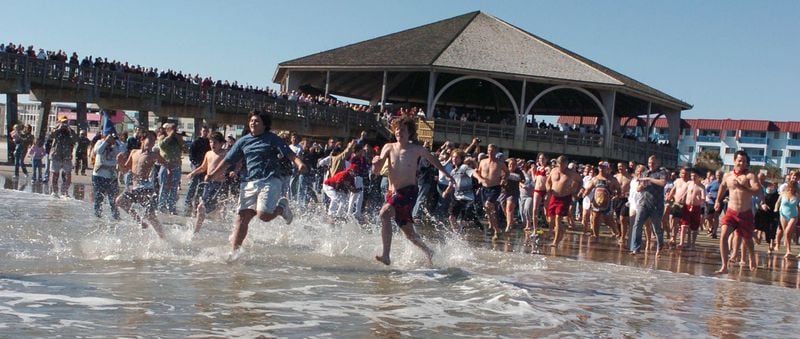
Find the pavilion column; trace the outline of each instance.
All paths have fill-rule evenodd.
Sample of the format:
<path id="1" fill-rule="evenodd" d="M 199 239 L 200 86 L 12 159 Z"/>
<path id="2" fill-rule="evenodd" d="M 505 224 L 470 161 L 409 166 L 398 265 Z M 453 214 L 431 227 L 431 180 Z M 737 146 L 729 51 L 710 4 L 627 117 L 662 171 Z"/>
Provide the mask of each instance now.
<path id="1" fill-rule="evenodd" d="M 330 76 L 330 71 L 326 71 L 325 90 L 325 96 L 326 98 L 329 96 L 330 90 L 329 92 Z M 385 72 L 384 74 L 384 85 L 385 83 Z"/>
<path id="2" fill-rule="evenodd" d="M 610 91 L 601 91 L 601 101 L 603 104 L 605 112 L 603 130 L 604 128 L 604 144 L 606 149 L 609 150 L 613 149 L 613 142 L 614 140 L 613 135 L 615 124 L 618 128 L 619 122 L 614 113 L 615 109 L 616 91 L 612 90 Z"/>
<path id="3" fill-rule="evenodd" d="M 522 89 L 520 97 L 519 111 L 516 115 L 516 123 L 515 128 L 514 141 L 515 147 L 520 148 L 524 148 L 525 135 L 526 129 L 527 115 L 525 111 L 525 103 L 526 85 L 527 81 L 523 79 L 522 85 Z"/>
<path id="4" fill-rule="evenodd" d="M 79 131 L 83 130 L 88 132 L 87 111 L 87 104 L 84 102 L 77 102 L 76 105 L 76 119 L 78 130 Z"/>
<path id="5" fill-rule="evenodd" d="M 433 101 L 435 97 L 435 92 L 437 77 L 438 75 L 436 71 L 431 71 L 429 74 L 428 93 L 427 104 L 425 114 L 426 112 L 426 119 L 430 119 L 434 116 L 433 112 L 435 104 Z"/>
<path id="6" fill-rule="evenodd" d="M 680 130 L 681 110 L 670 110 L 665 113 L 669 128 L 669 142 L 671 147 L 677 147 Z"/>
<path id="7" fill-rule="evenodd" d="M 383 113 L 384 111 L 386 95 L 387 83 L 387 71 L 383 71 L 382 84 L 381 94 L 380 105 L 380 112 Z"/>
<path id="8" fill-rule="evenodd" d="M 39 115 L 37 123 L 37 138 L 43 140 L 47 134 L 50 112 L 51 114 L 51 108 L 52 106 L 50 101 L 42 101 L 42 111 Z"/>
<path id="9" fill-rule="evenodd" d="M 12 144 L 11 133 L 15 124 L 18 123 L 18 93 L 7 93 L 6 96 L 6 116 L 5 120 L 7 141 L 7 158 L 9 163 L 13 163 L 14 144 Z"/>
<path id="10" fill-rule="evenodd" d="M 645 141 L 649 143 L 650 139 L 650 128 L 651 122 L 652 106 L 652 102 L 648 102 L 645 129 L 644 133 L 645 135 L 646 140 Z"/>

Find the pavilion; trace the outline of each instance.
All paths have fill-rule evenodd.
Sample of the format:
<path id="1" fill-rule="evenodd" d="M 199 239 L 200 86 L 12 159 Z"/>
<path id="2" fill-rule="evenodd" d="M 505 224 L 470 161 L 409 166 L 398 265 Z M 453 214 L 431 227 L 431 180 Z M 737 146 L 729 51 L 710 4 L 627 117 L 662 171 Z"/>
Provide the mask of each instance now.
<path id="1" fill-rule="evenodd" d="M 374 105 L 403 104 L 421 106 L 430 120 L 435 110 L 453 107 L 486 111 L 503 118 L 509 129 L 497 138 L 507 139 L 503 147 L 511 150 L 532 151 L 530 133 L 526 125 L 530 115 L 580 116 L 597 118 L 603 132 L 599 144 L 592 144 L 593 150 L 576 152 L 583 156 L 605 157 L 609 155 L 624 156 L 614 150 L 623 146 L 614 136 L 620 132 L 620 121 L 643 118 L 649 125 L 662 116 L 668 121 L 670 145 L 676 145 L 680 129 L 681 111 L 691 109 L 691 105 L 488 14 L 478 11 L 280 63 L 272 80 L 286 90 L 316 88 L 322 93 L 362 99 Z M 533 148 L 547 147 L 542 143 Z"/>

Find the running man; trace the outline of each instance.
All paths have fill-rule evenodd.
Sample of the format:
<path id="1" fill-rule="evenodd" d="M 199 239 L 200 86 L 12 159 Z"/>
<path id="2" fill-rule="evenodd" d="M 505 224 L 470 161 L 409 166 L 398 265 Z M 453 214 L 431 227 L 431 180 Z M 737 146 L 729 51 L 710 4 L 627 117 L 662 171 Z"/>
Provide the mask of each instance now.
<path id="1" fill-rule="evenodd" d="M 148 224 L 152 227 L 161 239 L 165 238 L 163 228 L 155 213 L 157 206 L 158 198 L 153 181 L 151 179 L 151 172 L 156 162 L 165 162 L 165 159 L 157 152 L 152 151 L 156 140 L 156 134 L 152 131 L 147 131 L 144 136 L 141 149 L 131 151 L 127 160 L 122 169 L 124 171 L 130 170 L 132 174 L 132 186 L 130 191 L 124 193 L 117 198 L 117 205 L 124 210 L 136 220 L 142 223 L 142 228 L 147 228 Z M 133 203 L 143 206 L 146 211 L 145 221 L 131 208 Z"/>
<path id="2" fill-rule="evenodd" d="M 389 191 L 386 198 L 386 202 L 380 212 L 382 227 L 381 231 L 383 248 L 382 255 L 375 256 L 376 260 L 386 265 L 391 265 L 390 253 L 392 238 L 392 230 L 391 219 L 393 218 L 409 240 L 415 245 L 424 251 L 429 264 L 432 264 L 433 251 L 424 243 L 414 228 L 412 209 L 416 203 L 418 191 L 417 182 L 418 161 L 425 159 L 437 169 L 441 171 L 446 171 L 437 158 L 433 156 L 429 150 L 409 141 L 416 139 L 416 123 L 412 117 L 402 117 L 391 121 L 392 130 L 397 141 L 385 144 L 379 157 L 373 159 L 373 172 L 377 174 L 388 160 L 388 167 Z M 452 181 L 452 176 L 447 172 L 448 179 Z"/>
<path id="3" fill-rule="evenodd" d="M 754 247 L 752 236 L 755 228 L 752 207 L 752 196 L 761 193 L 762 187 L 754 174 L 749 172 L 749 157 L 747 153 L 741 150 L 734 153 L 734 168 L 720 180 L 720 189 L 715 204 L 715 210 L 720 211 L 722 207 L 721 201 L 728 191 L 728 205 L 724 216 L 720 222 L 721 226 L 720 248 L 722 267 L 717 273 L 723 274 L 728 272 L 728 261 L 729 249 L 728 245 L 729 237 L 735 231 L 744 242 L 749 258 L 749 267 L 751 271 L 756 271 Z M 742 259 L 746 255 L 742 252 Z"/>
<path id="4" fill-rule="evenodd" d="M 550 170 L 547 157 L 543 153 L 539 153 L 537 157 L 537 161 L 535 166 L 531 168 L 530 172 L 533 180 L 533 190 L 532 225 L 532 229 L 527 229 L 524 231 L 532 231 L 533 234 L 536 234 L 538 225 L 538 218 L 541 206 L 543 205 L 546 200 L 547 191 L 546 186 L 546 182 L 550 172 Z"/>
<path id="5" fill-rule="evenodd" d="M 209 168 L 214 168 L 222 162 L 226 153 L 222 148 L 225 143 L 225 139 L 220 132 L 213 132 L 208 139 L 210 150 L 207 151 L 203 157 L 200 164 L 196 166 L 194 170 L 188 174 L 190 182 L 195 182 L 194 177 L 202 176 L 203 182 L 197 184 L 197 190 L 200 194 L 200 201 L 196 209 L 196 220 L 194 233 L 197 234 L 200 230 L 207 214 L 217 209 L 222 190 L 226 180 L 225 171 L 218 171 L 213 177 L 205 175 Z M 192 203 L 192 199 L 187 199 L 187 208 L 191 208 Z M 202 138 L 208 133 L 204 133 Z M 203 127 L 204 131 L 207 128 Z"/>
<path id="6" fill-rule="evenodd" d="M 269 131 L 271 127 L 271 115 L 256 109 L 249 114 L 248 125 L 251 133 L 238 139 L 228 152 L 223 161 L 207 173 L 208 178 L 215 178 L 219 172 L 244 159 L 246 169 L 243 175 L 240 187 L 239 206 L 232 233 L 232 250 L 229 260 L 235 260 L 241 253 L 240 248 L 247 235 L 249 224 L 256 215 L 261 221 L 268 222 L 280 215 L 289 224 L 293 221 L 293 215 L 288 204 L 288 199 L 281 197 L 282 187 L 282 181 L 280 177 L 282 162 L 284 158 L 294 163 L 298 170 L 302 172 L 306 172 L 306 165 L 291 150 L 286 142 L 275 134 Z"/>
<path id="7" fill-rule="evenodd" d="M 680 238 L 678 248 L 683 248 L 686 235 L 688 235 L 688 248 L 693 250 L 699 230 L 702 223 L 702 209 L 706 200 L 705 189 L 701 182 L 701 177 L 696 171 L 692 170 L 690 176 L 690 180 L 687 184 L 685 192 L 685 198 L 681 201 L 684 205 L 684 210 L 680 219 Z M 681 169 L 682 172 L 686 169 Z"/>
<path id="8" fill-rule="evenodd" d="M 482 185 L 481 190 L 482 199 L 487 218 L 490 226 L 494 232 L 493 239 L 497 239 L 501 232 L 497 215 L 500 204 L 498 200 L 502 189 L 501 185 L 509 174 L 508 167 L 496 158 L 497 153 L 495 144 L 489 144 L 487 147 L 487 158 L 480 161 L 478 168 L 474 175 Z"/>
<path id="9" fill-rule="evenodd" d="M 632 178 L 628 172 L 627 164 L 621 162 L 617 164 L 618 172 L 615 177 L 620 186 L 620 194 L 615 202 L 615 212 L 617 216 L 620 231 L 618 244 L 622 245 L 626 243 L 626 238 L 629 232 L 629 199 L 631 183 Z"/>
<path id="10" fill-rule="evenodd" d="M 557 167 L 551 170 L 546 182 L 547 193 L 550 197 L 547 212 L 547 216 L 550 221 L 551 229 L 555 231 L 552 246 L 557 247 L 564 233 L 561 226 L 561 218 L 568 214 L 569 207 L 572 203 L 572 196 L 576 194 L 581 188 L 581 178 L 575 171 L 568 169 L 568 164 L 566 156 L 562 155 L 557 158 Z"/>
<path id="11" fill-rule="evenodd" d="M 610 228 L 616 237 L 618 232 L 613 213 L 613 201 L 619 194 L 620 187 L 615 178 L 610 175 L 610 164 L 604 160 L 598 166 L 598 174 L 592 178 L 585 191 L 584 196 L 589 198 L 590 209 L 592 214 L 591 217 L 591 237 L 596 239 L 600 236 L 599 229 L 600 219 Z"/>

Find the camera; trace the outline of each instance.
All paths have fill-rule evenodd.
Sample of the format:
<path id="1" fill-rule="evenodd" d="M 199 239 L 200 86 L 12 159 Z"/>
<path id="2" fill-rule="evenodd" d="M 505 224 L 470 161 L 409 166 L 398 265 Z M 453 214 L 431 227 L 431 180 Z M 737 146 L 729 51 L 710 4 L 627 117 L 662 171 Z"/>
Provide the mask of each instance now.
<path id="1" fill-rule="evenodd" d="M 476 138 L 476 141 L 479 143 L 483 141 L 479 138 Z"/>

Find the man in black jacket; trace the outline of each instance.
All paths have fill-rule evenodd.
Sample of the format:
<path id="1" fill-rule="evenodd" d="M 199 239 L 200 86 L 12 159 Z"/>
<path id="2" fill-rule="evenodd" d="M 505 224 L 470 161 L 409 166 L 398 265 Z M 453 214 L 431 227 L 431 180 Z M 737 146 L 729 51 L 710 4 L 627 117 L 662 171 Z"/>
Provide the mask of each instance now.
<path id="1" fill-rule="evenodd" d="M 200 131 L 200 135 L 192 143 L 190 147 L 190 152 L 189 156 L 191 165 L 193 170 L 201 165 L 206 153 L 211 149 L 208 137 L 208 128 L 204 125 Z M 195 209 L 200 197 L 201 190 L 198 189 L 200 184 L 205 176 L 204 174 L 193 176 L 189 185 L 185 201 L 185 212 L 187 216 L 192 214 Z"/>

